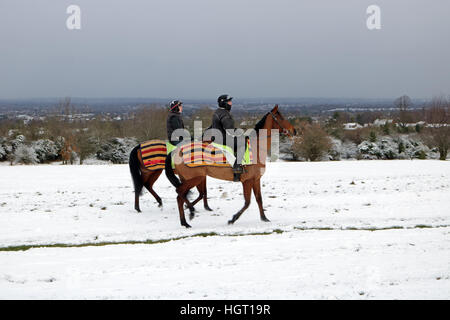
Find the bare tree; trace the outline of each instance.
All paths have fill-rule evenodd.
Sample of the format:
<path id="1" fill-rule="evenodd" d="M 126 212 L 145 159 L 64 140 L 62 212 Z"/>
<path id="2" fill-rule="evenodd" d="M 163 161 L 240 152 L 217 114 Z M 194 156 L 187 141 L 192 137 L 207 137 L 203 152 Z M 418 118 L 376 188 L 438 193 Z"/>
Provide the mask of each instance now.
<path id="1" fill-rule="evenodd" d="M 412 102 L 409 96 L 405 95 L 403 95 L 395 100 L 394 102 L 395 106 L 401 110 L 406 111 L 412 104 Z"/>
<path id="2" fill-rule="evenodd" d="M 167 132 L 166 129 L 167 109 L 161 107 L 156 105 L 142 106 L 135 114 L 133 123 L 135 130 L 135 136 L 141 141 L 152 139 L 166 139 Z"/>
<path id="3" fill-rule="evenodd" d="M 64 99 L 60 100 L 56 107 L 57 111 L 58 112 L 62 115 L 65 115 L 66 117 L 74 113 L 75 109 L 71 102 L 71 98 L 69 97 L 65 97 Z"/>
<path id="4" fill-rule="evenodd" d="M 440 160 L 445 160 L 447 156 L 448 152 L 450 148 L 450 100 L 442 96 L 438 97 L 435 97 L 431 102 L 428 109 L 426 111 L 426 118 L 429 126 L 424 133 L 424 139 L 430 147 L 437 147 L 439 151 L 440 156 Z"/>
<path id="5" fill-rule="evenodd" d="M 407 130 L 407 126 L 406 125 L 410 120 L 410 118 L 408 113 L 408 109 L 411 105 L 412 107 L 412 102 L 409 96 L 405 95 L 404 95 L 394 100 L 394 104 L 399 110 L 398 116 L 397 118 L 397 122 L 400 126 L 402 129 Z"/>
<path id="6" fill-rule="evenodd" d="M 450 102 L 446 97 L 442 96 L 438 96 L 433 98 L 431 102 L 425 112 L 425 118 L 427 123 L 432 124 L 444 124 L 448 123 L 449 117 L 448 111 Z"/>
<path id="7" fill-rule="evenodd" d="M 193 137 L 194 133 L 194 121 L 201 121 L 202 128 L 202 132 L 198 132 L 197 134 L 202 134 L 205 130 L 207 128 L 211 125 L 212 121 L 212 117 L 214 113 L 214 110 L 210 108 L 206 105 L 203 105 L 203 106 L 195 111 L 189 119 L 188 121 L 185 121 L 185 125 L 190 129 L 190 132 Z"/>
<path id="8" fill-rule="evenodd" d="M 80 165 L 82 165 L 84 161 L 89 155 L 94 153 L 96 145 L 95 145 L 93 137 L 92 137 L 88 131 L 88 128 L 82 128 L 77 131 L 75 135 L 74 140 L 79 157 Z"/>
<path id="9" fill-rule="evenodd" d="M 313 161 L 321 160 L 320 159 L 331 147 L 331 141 L 329 137 L 325 131 L 321 128 L 319 124 L 315 123 L 316 124 L 304 124 L 301 131 L 302 131 L 300 136 L 295 138 L 292 147 L 292 151 L 295 158 L 302 157 L 308 160 Z"/>
<path id="10" fill-rule="evenodd" d="M 70 163 L 72 165 L 74 162 L 76 153 L 79 151 L 77 147 L 74 142 L 75 139 L 73 135 L 70 135 L 66 137 L 65 136 L 64 145 L 61 151 L 62 164 L 66 164 Z"/>

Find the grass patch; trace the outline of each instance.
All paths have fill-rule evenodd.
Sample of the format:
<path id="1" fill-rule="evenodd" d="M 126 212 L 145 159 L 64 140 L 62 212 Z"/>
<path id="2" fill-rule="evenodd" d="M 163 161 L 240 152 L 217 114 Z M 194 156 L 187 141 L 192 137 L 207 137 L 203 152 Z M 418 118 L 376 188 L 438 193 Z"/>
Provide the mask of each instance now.
<path id="1" fill-rule="evenodd" d="M 93 247 L 97 247 L 113 245 L 126 245 L 149 244 L 158 244 L 181 240 L 189 238 L 203 238 L 215 236 L 228 237 L 256 236 L 278 234 L 289 232 L 281 229 L 274 229 L 270 231 L 246 233 L 222 234 L 215 232 L 201 233 L 165 239 L 154 240 L 150 239 L 138 241 L 138 240 L 123 241 L 117 242 L 112 241 L 108 242 L 94 242 L 78 244 L 65 244 L 61 243 L 51 244 L 22 245 L 5 247 L 0 247 L 0 252 L 23 251 L 40 248 L 72 248 Z M 406 229 L 445 228 L 450 227 L 450 225 L 440 225 L 436 226 L 426 225 L 418 225 L 410 227 L 393 226 L 387 227 L 348 227 L 344 228 L 322 227 L 302 227 L 296 226 L 292 229 L 303 231 L 366 231 L 373 232 L 378 231 Z M 98 235 L 94 239 L 98 239 Z"/>
<path id="2" fill-rule="evenodd" d="M 216 232 L 202 233 L 165 239 L 153 240 L 149 239 L 140 241 L 129 241 L 113 242 L 115 241 L 107 242 L 94 242 L 78 244 L 67 244 L 59 243 L 55 244 L 29 245 L 24 245 L 4 247 L 0 248 L 0 252 L 21 251 L 26 251 L 31 249 L 42 248 L 71 248 L 94 247 L 98 247 L 112 245 L 121 245 L 152 244 L 158 244 L 181 240 L 189 238 L 194 238 L 198 237 L 202 238 L 214 236 L 232 237 L 249 236 L 267 235 L 276 234 L 280 234 L 284 232 L 283 230 L 279 229 L 274 229 L 273 231 L 261 232 L 246 233 L 240 234 L 221 234 Z"/>
<path id="3" fill-rule="evenodd" d="M 432 226 L 420 224 L 418 225 L 417 225 L 413 228 L 422 229 L 433 228 Z"/>

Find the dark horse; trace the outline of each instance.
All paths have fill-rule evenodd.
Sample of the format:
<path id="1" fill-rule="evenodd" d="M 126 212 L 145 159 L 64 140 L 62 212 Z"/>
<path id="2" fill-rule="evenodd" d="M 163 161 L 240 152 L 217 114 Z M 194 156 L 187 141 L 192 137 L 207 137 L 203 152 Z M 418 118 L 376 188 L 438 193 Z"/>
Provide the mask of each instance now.
<path id="1" fill-rule="evenodd" d="M 290 136 L 296 134 L 294 127 L 284 118 L 278 110 L 277 105 L 261 119 L 255 127 L 257 148 L 255 149 L 257 155 L 256 163 L 244 166 L 246 171 L 241 175 L 241 180 L 243 187 L 243 193 L 245 201 L 244 207 L 232 217 L 228 224 L 234 223 L 247 208 L 250 204 L 251 195 L 252 189 L 259 207 L 261 221 L 269 221 L 265 215 L 263 210 L 260 180 L 265 170 L 265 164 L 267 155 L 267 151 L 270 147 L 271 141 L 271 129 L 275 129 L 282 133 Z M 201 185 L 205 178 L 209 176 L 222 180 L 233 181 L 233 172 L 231 167 L 218 167 L 212 166 L 190 167 L 183 163 L 180 147 L 172 151 L 175 164 L 175 170 L 181 178 L 181 181 L 176 177 L 172 168 L 170 155 L 166 159 L 166 174 L 171 183 L 175 186 L 178 194 L 177 200 L 181 225 L 188 228 L 190 227 L 185 218 L 183 204 L 186 200 L 186 194 L 192 188 Z M 268 131 L 260 131 L 265 128 Z M 264 132 L 268 132 L 267 136 Z"/>
<path id="2" fill-rule="evenodd" d="M 139 197 L 142 193 L 143 186 L 154 196 L 160 207 L 162 206 L 162 201 L 158 194 L 153 189 L 153 185 L 162 173 L 163 169 L 152 170 L 144 166 L 144 165 L 139 144 L 130 152 L 129 165 L 134 186 L 135 198 L 135 210 L 141 213 L 139 202 Z M 191 219 L 195 215 L 193 214 L 194 210 L 193 206 L 203 198 L 204 208 L 209 211 L 212 211 L 208 204 L 207 199 L 206 176 L 197 187 L 199 194 L 198 198 L 191 203 L 186 198 L 185 202 L 191 213 Z"/>

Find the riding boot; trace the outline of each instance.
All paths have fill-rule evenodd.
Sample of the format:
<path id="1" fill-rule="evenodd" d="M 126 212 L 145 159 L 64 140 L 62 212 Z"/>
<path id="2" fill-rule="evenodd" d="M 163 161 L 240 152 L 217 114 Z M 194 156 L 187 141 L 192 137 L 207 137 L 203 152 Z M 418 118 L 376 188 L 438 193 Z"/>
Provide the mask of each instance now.
<path id="1" fill-rule="evenodd" d="M 237 160 L 236 160 L 233 166 L 234 182 L 238 182 L 240 181 L 240 177 L 243 172 L 243 166 L 240 164 L 239 164 Z"/>

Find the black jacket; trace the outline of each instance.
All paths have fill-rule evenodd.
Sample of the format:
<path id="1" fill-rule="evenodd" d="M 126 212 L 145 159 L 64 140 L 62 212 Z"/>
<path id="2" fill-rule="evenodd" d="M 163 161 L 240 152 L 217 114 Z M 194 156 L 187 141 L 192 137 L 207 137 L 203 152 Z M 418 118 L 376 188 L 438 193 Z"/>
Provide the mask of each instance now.
<path id="1" fill-rule="evenodd" d="M 167 119 L 167 130 L 168 140 L 169 140 L 171 144 L 176 145 L 181 142 L 183 138 L 179 136 L 179 140 L 172 140 L 172 133 L 177 129 L 184 129 L 184 124 L 180 113 L 173 112 L 169 112 Z"/>
<path id="2" fill-rule="evenodd" d="M 221 131 L 224 139 L 224 143 L 225 143 L 226 135 L 226 129 L 235 129 L 235 125 L 234 120 L 231 114 L 228 110 L 222 108 L 218 108 L 214 113 L 213 115 L 212 122 L 212 128 L 217 129 Z"/>

